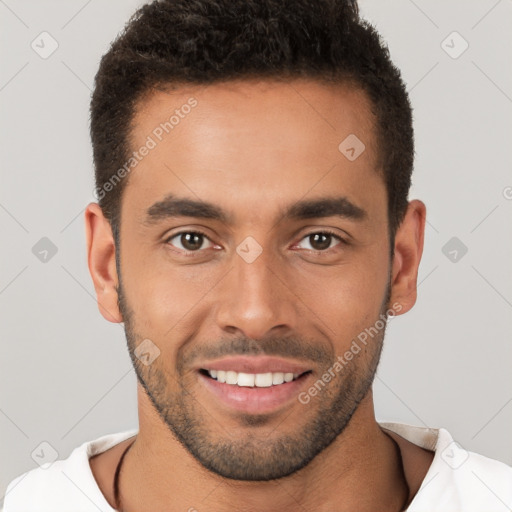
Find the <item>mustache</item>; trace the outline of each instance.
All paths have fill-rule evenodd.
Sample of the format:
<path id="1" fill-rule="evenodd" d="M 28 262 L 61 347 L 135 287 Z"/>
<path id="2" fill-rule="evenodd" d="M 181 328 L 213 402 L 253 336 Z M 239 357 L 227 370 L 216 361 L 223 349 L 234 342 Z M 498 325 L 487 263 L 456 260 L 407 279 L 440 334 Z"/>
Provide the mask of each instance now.
<path id="1" fill-rule="evenodd" d="M 179 357 L 179 366 L 183 368 L 190 367 L 198 360 L 212 360 L 228 356 L 245 355 L 266 355 L 314 362 L 321 365 L 330 364 L 336 356 L 331 348 L 321 344 L 317 341 L 306 342 L 301 339 L 293 337 L 283 338 L 275 337 L 258 340 L 245 337 L 238 337 L 223 340 L 213 344 L 195 346 Z"/>

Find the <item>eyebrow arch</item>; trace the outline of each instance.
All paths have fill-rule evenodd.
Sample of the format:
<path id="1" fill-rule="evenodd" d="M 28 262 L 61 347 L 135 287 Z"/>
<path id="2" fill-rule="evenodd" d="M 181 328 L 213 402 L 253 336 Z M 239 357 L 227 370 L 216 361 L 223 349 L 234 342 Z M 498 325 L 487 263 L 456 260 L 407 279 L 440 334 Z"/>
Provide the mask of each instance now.
<path id="1" fill-rule="evenodd" d="M 155 203 L 147 209 L 144 223 L 150 225 L 167 218 L 178 217 L 192 217 L 204 219 L 216 220 L 226 224 L 232 223 L 232 216 L 213 203 L 186 198 L 180 198 L 170 194 L 162 200 Z M 361 221 L 367 219 L 368 215 L 366 211 L 353 203 L 345 197 L 326 197 L 317 199 L 298 201 L 281 211 L 281 217 L 286 219 L 299 220 L 328 217 L 335 216 L 351 220 Z"/>
<path id="2" fill-rule="evenodd" d="M 154 224 L 161 220 L 171 217 L 193 217 L 205 219 L 217 220 L 226 223 L 230 223 L 231 217 L 219 207 L 211 203 L 205 201 L 176 197 L 171 193 L 162 200 L 155 203 L 147 209 L 144 224 Z"/>
<path id="3" fill-rule="evenodd" d="M 303 200 L 293 204 L 283 212 L 283 217 L 295 220 L 300 220 L 335 216 L 351 220 L 361 221 L 367 219 L 368 215 L 366 211 L 353 203 L 345 197 L 328 197 L 324 198 L 309 200 Z"/>

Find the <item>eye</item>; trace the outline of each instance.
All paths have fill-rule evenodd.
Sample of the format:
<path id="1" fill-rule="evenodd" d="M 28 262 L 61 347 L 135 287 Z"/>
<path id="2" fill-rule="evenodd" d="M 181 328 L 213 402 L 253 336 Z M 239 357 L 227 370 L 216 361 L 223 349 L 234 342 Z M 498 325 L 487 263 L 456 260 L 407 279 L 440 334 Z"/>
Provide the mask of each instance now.
<path id="1" fill-rule="evenodd" d="M 215 246 L 204 233 L 197 231 L 181 231 L 183 232 L 176 233 L 166 239 L 165 242 L 183 251 L 190 252 L 199 252 L 199 250 Z M 207 247 L 204 247 L 204 241 L 208 241 L 211 245 Z M 176 242 L 173 243 L 171 242 L 176 239 Z"/>
<path id="2" fill-rule="evenodd" d="M 333 232 L 327 230 L 311 233 L 310 233 L 301 239 L 309 242 L 310 248 L 306 247 L 306 249 L 318 252 L 325 252 L 333 247 L 332 243 L 337 240 L 343 244 L 347 244 L 346 240 L 343 239 L 338 235 Z M 297 246 L 301 245 L 299 243 Z"/>

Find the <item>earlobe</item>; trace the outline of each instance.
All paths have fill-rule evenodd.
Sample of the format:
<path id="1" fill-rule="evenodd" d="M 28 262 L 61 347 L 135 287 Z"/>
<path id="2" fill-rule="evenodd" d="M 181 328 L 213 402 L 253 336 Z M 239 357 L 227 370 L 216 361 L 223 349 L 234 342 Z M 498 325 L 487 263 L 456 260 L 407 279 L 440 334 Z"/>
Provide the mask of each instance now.
<path id="1" fill-rule="evenodd" d="M 118 280 L 115 256 L 115 245 L 110 224 L 104 216 L 100 206 L 96 203 L 90 203 L 87 207 L 85 213 L 85 220 L 88 266 L 95 288 L 99 310 L 105 319 L 114 323 L 119 323 L 123 321 L 118 305 L 118 295 L 117 290 Z"/>
<path id="2" fill-rule="evenodd" d="M 403 221 L 397 231 L 395 238 L 394 257 L 393 259 L 391 281 L 391 304 L 396 303 L 402 305 L 398 314 L 402 314 L 408 311 L 414 306 L 417 296 L 417 282 L 418 268 L 420 263 L 423 250 L 425 222 L 426 218 L 426 207 L 424 203 L 418 200 L 414 200 L 409 202 L 408 208 Z"/>

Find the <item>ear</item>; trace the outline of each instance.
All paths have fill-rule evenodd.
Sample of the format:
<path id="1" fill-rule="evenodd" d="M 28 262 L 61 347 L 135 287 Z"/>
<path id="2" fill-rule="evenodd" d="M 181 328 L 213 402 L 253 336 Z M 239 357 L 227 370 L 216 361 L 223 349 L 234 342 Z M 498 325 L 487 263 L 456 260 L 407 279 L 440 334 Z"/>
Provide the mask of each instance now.
<path id="1" fill-rule="evenodd" d="M 109 222 L 104 216 L 100 206 L 96 203 L 90 203 L 87 207 L 85 213 L 85 219 L 88 267 L 93 280 L 100 312 L 106 320 L 115 323 L 119 323 L 123 321 L 118 305 L 118 294 L 116 289 L 118 285 L 118 279 L 115 258 L 115 245 L 111 227 Z"/>
<path id="2" fill-rule="evenodd" d="M 394 254 L 391 281 L 391 295 L 390 304 L 398 304 L 402 307 L 396 310 L 396 315 L 406 313 L 414 306 L 417 296 L 417 280 L 418 270 L 423 250 L 426 215 L 426 207 L 424 203 L 418 200 L 408 202 L 408 207 L 403 221 L 397 230 L 395 237 Z"/>

